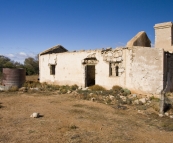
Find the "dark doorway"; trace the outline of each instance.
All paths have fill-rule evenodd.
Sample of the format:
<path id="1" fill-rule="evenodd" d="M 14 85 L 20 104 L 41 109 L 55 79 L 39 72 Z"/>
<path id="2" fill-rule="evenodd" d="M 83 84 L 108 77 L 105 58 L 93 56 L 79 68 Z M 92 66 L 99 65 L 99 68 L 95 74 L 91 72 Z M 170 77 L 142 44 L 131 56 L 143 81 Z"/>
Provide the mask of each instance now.
<path id="1" fill-rule="evenodd" d="M 95 65 L 86 65 L 85 68 L 85 85 L 86 87 L 90 86 L 95 85 Z"/>

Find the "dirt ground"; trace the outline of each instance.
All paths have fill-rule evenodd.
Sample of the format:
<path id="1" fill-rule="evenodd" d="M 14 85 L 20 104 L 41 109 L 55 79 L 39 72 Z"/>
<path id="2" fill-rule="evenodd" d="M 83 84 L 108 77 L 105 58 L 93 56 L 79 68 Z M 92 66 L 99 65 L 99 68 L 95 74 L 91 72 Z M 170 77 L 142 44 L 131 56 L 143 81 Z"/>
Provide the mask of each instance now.
<path id="1" fill-rule="evenodd" d="M 166 117 L 161 118 L 152 111 L 148 110 L 141 113 L 138 113 L 134 106 L 127 106 L 128 108 L 124 110 L 118 109 L 115 105 L 113 106 L 104 104 L 80 99 L 70 94 L 62 94 L 60 95 L 55 92 L 51 92 L 47 94 L 37 93 L 4 92 L 0 92 L 0 143 L 31 143 L 29 142 L 41 143 L 45 142 L 46 143 L 125 143 L 129 142 L 138 143 L 173 143 L 173 132 L 164 129 L 163 126 L 158 126 L 166 119 L 169 123 L 169 124 L 173 125 L 173 119 L 169 119 Z M 39 118 L 31 118 L 30 115 L 34 112 L 38 112 L 43 116 Z"/>

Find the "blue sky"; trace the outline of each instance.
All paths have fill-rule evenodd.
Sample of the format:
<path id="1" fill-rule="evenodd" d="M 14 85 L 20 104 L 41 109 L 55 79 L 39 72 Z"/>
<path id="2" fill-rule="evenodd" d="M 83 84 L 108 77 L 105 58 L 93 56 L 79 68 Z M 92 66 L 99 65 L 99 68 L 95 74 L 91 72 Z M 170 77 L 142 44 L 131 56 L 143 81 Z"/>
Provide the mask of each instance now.
<path id="1" fill-rule="evenodd" d="M 0 0 L 0 55 L 4 55 L 16 61 L 23 62 L 24 59 L 29 56 L 34 56 L 43 51 L 55 45 L 60 44 L 70 51 L 85 49 L 95 49 L 109 47 L 125 46 L 128 41 L 140 31 L 145 31 L 153 44 L 154 44 L 154 30 L 153 26 L 157 23 L 173 21 L 173 0 Z"/>

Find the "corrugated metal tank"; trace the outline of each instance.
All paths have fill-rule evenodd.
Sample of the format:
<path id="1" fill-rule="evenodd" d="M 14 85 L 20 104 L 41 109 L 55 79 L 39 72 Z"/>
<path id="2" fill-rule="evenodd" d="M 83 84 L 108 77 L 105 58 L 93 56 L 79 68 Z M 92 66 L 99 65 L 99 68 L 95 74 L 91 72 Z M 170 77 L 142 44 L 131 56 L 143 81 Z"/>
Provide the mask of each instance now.
<path id="1" fill-rule="evenodd" d="M 20 88 L 24 83 L 26 78 L 26 74 L 25 69 L 19 68 L 20 69 L 7 68 L 3 68 L 3 82 L 2 80 L 3 85 L 8 86 L 16 86 Z"/>

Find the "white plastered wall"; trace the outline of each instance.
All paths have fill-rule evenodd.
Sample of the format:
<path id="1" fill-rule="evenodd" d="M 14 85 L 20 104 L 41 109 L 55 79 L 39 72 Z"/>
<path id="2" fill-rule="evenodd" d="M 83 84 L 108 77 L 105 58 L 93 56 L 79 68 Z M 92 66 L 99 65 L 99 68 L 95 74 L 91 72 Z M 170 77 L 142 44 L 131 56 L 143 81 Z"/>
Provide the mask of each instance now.
<path id="1" fill-rule="evenodd" d="M 127 67 L 126 68 L 128 69 L 126 73 L 128 75 L 126 79 L 127 83 L 126 86 L 130 88 L 138 91 L 142 91 L 147 93 L 160 94 L 160 93 L 163 88 L 163 77 L 164 73 L 163 68 L 163 59 L 164 53 L 163 49 L 156 48 L 140 47 L 133 47 L 130 51 L 130 48 L 127 52 L 129 53 L 127 57 L 128 59 Z"/>
<path id="2" fill-rule="evenodd" d="M 46 82 L 54 84 L 65 85 L 70 85 L 77 84 L 78 86 L 85 87 L 85 66 L 82 62 L 87 56 L 95 53 L 95 56 L 98 62 L 95 66 L 95 84 L 101 85 L 108 89 L 111 89 L 113 85 L 119 85 L 131 89 L 148 93 L 159 94 L 163 88 L 163 49 L 158 48 L 138 47 L 134 47 L 130 48 L 122 48 L 115 50 L 109 51 L 103 54 L 101 50 L 93 50 L 77 52 L 68 52 L 53 54 L 41 55 L 39 60 L 40 64 L 40 82 Z M 123 71 L 118 77 L 114 76 L 109 76 L 109 62 L 117 59 L 121 59 L 121 67 Z M 50 71 L 49 64 L 56 64 L 56 75 L 50 75 Z M 121 51 L 121 56 L 117 58 L 117 52 Z"/>
<path id="3" fill-rule="evenodd" d="M 73 52 L 67 52 L 63 53 L 51 54 L 41 55 L 39 60 L 40 64 L 40 82 L 45 82 L 62 85 L 71 85 L 76 84 L 83 87 L 85 86 L 85 65 L 82 64 L 82 60 L 86 58 L 87 58 L 87 56 L 95 53 L 95 56 L 98 61 L 98 62 L 95 66 L 95 84 L 101 85 L 107 88 L 108 89 L 112 88 L 113 85 L 124 85 L 124 74 L 118 77 L 109 77 L 109 62 L 107 62 L 103 61 L 103 57 L 101 53 L 101 50 L 89 50 L 91 51 Z M 56 64 L 56 74 L 54 75 L 50 75 L 50 70 L 49 65 L 52 64 Z"/>

